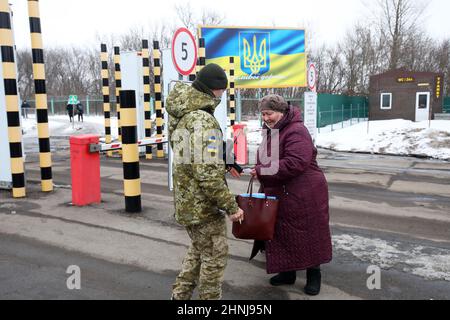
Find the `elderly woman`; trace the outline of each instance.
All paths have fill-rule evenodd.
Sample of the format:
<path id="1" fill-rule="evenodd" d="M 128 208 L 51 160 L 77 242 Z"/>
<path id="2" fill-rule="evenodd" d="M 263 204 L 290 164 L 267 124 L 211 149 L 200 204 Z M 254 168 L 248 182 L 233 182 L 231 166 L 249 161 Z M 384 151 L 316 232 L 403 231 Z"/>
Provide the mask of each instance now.
<path id="1" fill-rule="evenodd" d="M 321 287 L 321 265 L 328 263 L 332 260 L 332 246 L 329 222 L 329 204 L 328 185 L 324 175 L 316 162 L 317 150 L 313 144 L 311 136 L 302 121 L 301 113 L 298 108 L 290 106 L 280 95 L 269 95 L 260 101 L 260 108 L 267 132 L 258 153 L 258 162 L 252 174 L 257 177 L 261 184 L 262 191 L 270 196 L 276 196 L 279 200 L 279 210 L 274 239 L 265 243 L 256 242 L 254 252 L 264 249 L 266 253 L 267 267 L 268 274 L 279 273 L 269 281 L 273 286 L 292 285 L 296 282 L 297 270 L 307 270 L 307 283 L 304 292 L 309 295 L 319 295 Z M 279 151 L 275 148 L 278 143 Z"/>

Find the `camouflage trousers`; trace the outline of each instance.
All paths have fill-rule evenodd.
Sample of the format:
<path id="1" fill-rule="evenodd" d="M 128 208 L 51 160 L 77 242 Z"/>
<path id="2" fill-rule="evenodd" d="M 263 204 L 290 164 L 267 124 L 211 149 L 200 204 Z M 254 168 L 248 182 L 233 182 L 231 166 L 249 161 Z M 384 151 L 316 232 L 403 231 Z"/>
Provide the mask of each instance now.
<path id="1" fill-rule="evenodd" d="M 199 297 L 202 300 L 220 300 L 222 297 L 222 284 L 225 270 L 228 258 L 227 227 L 225 217 L 222 217 L 211 222 L 186 228 L 191 240 L 191 245 L 183 262 L 182 270 L 173 286 L 173 298 L 176 300 L 191 300 L 194 290 L 198 285 Z"/>

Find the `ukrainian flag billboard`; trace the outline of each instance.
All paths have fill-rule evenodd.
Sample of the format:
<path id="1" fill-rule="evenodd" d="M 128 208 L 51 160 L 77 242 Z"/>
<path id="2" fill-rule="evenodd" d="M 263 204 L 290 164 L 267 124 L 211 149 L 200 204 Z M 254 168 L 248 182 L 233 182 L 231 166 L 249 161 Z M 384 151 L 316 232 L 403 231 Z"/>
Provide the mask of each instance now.
<path id="1" fill-rule="evenodd" d="M 225 70 L 229 70 L 229 57 L 235 57 L 235 79 L 237 88 L 270 88 L 307 87 L 307 59 L 305 51 L 305 31 L 298 29 L 276 29 L 254 28 L 224 27 L 199 27 L 199 36 L 205 39 L 206 49 L 206 64 L 215 63 L 221 65 Z"/>

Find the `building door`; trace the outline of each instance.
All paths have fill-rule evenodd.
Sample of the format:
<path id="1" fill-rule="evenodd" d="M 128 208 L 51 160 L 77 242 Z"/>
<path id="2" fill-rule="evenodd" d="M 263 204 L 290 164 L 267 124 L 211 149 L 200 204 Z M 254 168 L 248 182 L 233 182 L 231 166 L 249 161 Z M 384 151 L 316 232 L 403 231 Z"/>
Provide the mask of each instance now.
<path id="1" fill-rule="evenodd" d="M 418 92 L 416 95 L 416 122 L 429 120 L 430 114 L 430 93 L 428 92 Z"/>

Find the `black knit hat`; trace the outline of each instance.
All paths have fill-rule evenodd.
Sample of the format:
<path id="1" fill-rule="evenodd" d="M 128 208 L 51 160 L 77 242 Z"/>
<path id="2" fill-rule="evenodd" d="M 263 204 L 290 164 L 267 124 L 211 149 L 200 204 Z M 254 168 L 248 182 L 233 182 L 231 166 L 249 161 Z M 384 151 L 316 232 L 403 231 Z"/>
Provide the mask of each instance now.
<path id="1" fill-rule="evenodd" d="M 203 68 L 199 73 L 196 80 L 207 86 L 209 89 L 214 90 L 227 89 L 228 85 L 228 81 L 227 76 L 225 72 L 219 65 L 215 64 L 209 64 Z"/>

